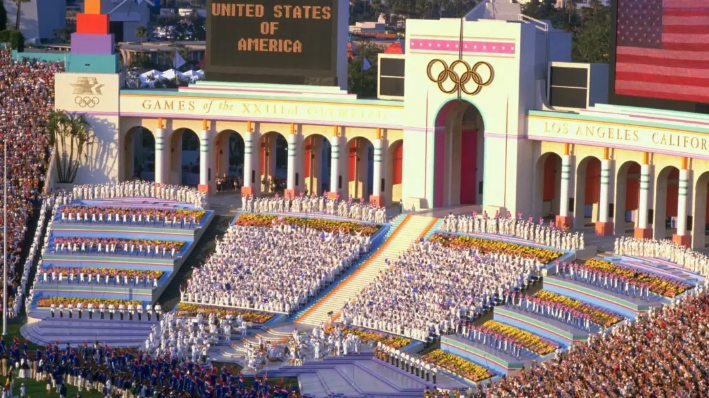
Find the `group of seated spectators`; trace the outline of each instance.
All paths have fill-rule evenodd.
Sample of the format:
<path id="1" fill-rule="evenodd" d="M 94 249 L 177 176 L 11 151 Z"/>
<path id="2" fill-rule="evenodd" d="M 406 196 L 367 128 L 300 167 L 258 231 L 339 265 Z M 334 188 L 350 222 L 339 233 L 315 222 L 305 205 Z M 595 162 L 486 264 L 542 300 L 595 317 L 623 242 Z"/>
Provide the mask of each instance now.
<path id="1" fill-rule="evenodd" d="M 706 340 L 709 335 L 709 296 L 705 293 L 685 296 L 679 303 L 666 306 L 655 314 L 651 312 L 648 318 L 616 328 L 612 333 L 591 336 L 589 343 L 575 346 L 569 351 L 558 355 L 556 359 L 541 363 L 534 363 L 517 377 L 510 377 L 480 389 L 476 395 L 488 397 L 544 397 L 548 396 L 591 397 L 704 397 L 709 395 L 709 364 L 709 345 Z"/>
<path id="2" fill-rule="evenodd" d="M 510 254 L 494 253 L 483 255 L 476 251 L 444 246 L 439 242 L 422 241 L 415 242 L 411 248 L 394 261 L 390 269 L 385 270 L 354 299 L 345 305 L 342 314 L 345 323 L 402 335 L 419 340 L 427 340 L 430 335 L 446 334 L 459 328 L 461 321 L 476 317 L 492 305 L 500 301 L 511 292 L 525 287 L 539 271 L 533 260 Z"/>
<path id="3" fill-rule="evenodd" d="M 369 251 L 371 244 L 367 236 L 337 232 L 324 232 L 311 228 L 291 226 L 282 221 L 269 228 L 262 228 L 236 225 L 232 226 L 217 245 L 216 251 L 203 266 L 195 270 L 185 289 L 181 290 L 182 302 L 243 308 L 269 312 L 291 313 L 297 310 L 345 270 L 355 263 L 361 256 Z"/>

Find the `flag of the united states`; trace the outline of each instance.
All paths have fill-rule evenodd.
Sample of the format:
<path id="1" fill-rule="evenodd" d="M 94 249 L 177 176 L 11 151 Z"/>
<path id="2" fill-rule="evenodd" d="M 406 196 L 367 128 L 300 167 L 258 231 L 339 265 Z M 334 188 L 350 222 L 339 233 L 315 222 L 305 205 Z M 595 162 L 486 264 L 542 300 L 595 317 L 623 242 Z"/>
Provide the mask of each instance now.
<path id="1" fill-rule="evenodd" d="M 617 41 L 615 94 L 660 98 L 705 103 L 709 103 L 709 0 L 618 0 Z"/>

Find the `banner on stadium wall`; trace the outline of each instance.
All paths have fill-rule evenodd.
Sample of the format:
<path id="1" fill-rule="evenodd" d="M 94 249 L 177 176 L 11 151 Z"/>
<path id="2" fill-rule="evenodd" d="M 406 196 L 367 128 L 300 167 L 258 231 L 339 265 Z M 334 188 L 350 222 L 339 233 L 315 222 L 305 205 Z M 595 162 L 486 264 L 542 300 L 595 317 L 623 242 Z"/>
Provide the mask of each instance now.
<path id="1" fill-rule="evenodd" d="M 226 119 L 241 118 L 252 120 L 294 121 L 321 123 L 325 121 L 334 124 L 354 124 L 358 123 L 377 124 L 383 127 L 390 126 L 396 126 L 400 129 L 403 106 L 360 105 L 349 103 L 315 103 L 271 100 L 251 100 L 239 99 L 177 96 L 173 97 L 125 94 L 121 96 L 121 114 L 126 116 L 181 117 L 188 115 L 198 117 L 222 117 Z"/>
<path id="2" fill-rule="evenodd" d="M 702 158 L 709 158 L 709 134 L 687 130 L 643 126 L 629 123 L 596 121 L 549 116 L 528 115 L 527 120 L 527 137 L 532 140 L 562 142 L 566 143 L 607 147 L 659 153 L 665 153 Z"/>

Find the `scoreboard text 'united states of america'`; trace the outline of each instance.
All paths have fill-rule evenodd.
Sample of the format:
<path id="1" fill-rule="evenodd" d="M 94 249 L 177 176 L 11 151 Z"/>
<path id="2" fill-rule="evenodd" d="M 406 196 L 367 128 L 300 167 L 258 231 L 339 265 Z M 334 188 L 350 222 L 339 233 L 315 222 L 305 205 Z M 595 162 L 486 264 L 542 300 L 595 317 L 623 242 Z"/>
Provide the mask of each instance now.
<path id="1" fill-rule="evenodd" d="M 615 94 L 705 103 L 709 103 L 709 0 L 618 0 L 616 43 Z"/>

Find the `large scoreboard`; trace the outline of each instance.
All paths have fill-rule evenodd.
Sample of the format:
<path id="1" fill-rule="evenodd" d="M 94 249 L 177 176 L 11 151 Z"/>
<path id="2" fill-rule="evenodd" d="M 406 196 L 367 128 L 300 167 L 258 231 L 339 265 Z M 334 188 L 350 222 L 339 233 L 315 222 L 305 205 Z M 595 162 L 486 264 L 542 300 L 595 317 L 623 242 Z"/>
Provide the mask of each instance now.
<path id="1" fill-rule="evenodd" d="M 245 4 L 239 0 L 207 0 L 207 43 L 205 73 L 208 80 L 215 81 L 319 85 L 332 86 L 337 85 L 338 29 L 338 0 L 304 0 L 294 3 L 277 0 L 255 0 Z"/>
<path id="2" fill-rule="evenodd" d="M 610 69 L 610 102 L 615 104 L 709 113 L 709 0 L 614 0 L 612 6 L 612 19 Z"/>

